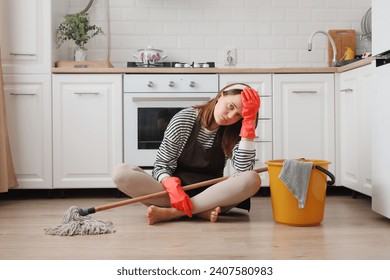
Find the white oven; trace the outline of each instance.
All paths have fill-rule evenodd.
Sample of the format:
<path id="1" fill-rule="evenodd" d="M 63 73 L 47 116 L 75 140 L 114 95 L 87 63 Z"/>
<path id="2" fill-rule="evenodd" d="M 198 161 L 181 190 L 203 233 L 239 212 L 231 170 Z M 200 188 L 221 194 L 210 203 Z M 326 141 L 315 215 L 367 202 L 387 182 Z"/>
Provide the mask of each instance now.
<path id="1" fill-rule="evenodd" d="M 124 162 L 137 165 L 145 169 L 152 169 L 154 164 L 157 151 L 161 143 L 165 129 L 173 115 L 181 109 L 206 102 L 215 97 L 218 91 L 218 75 L 214 74 L 126 74 L 124 77 Z"/>

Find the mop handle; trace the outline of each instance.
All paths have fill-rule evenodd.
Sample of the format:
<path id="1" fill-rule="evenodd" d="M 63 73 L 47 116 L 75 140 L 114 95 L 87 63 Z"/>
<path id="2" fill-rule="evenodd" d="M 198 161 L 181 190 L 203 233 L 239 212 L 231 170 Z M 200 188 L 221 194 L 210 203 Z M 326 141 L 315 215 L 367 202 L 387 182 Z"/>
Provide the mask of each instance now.
<path id="1" fill-rule="evenodd" d="M 125 200 L 108 204 L 90 208 L 86 209 L 79 209 L 79 214 L 82 216 L 86 216 L 86 215 L 105 210 L 139 202 L 156 198 L 160 198 L 168 194 L 165 190 L 160 192 L 154 193 Z M 231 176 L 225 176 L 223 177 L 217 178 L 196 183 L 188 185 L 183 187 L 183 190 L 186 191 L 206 186 L 212 185 L 225 180 Z M 252 170 L 259 173 L 268 171 L 268 167 L 264 167 L 262 168 Z"/>

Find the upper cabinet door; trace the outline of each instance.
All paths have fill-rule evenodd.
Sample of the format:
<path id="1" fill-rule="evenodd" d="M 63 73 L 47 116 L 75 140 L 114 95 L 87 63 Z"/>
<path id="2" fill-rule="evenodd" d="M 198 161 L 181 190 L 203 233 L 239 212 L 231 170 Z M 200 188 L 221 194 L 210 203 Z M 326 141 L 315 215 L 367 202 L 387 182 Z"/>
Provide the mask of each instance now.
<path id="1" fill-rule="evenodd" d="M 1 0 L 0 5 L 1 41 L 1 56 L 3 69 L 4 73 L 50 73 L 51 67 L 51 1 L 45 0 Z"/>

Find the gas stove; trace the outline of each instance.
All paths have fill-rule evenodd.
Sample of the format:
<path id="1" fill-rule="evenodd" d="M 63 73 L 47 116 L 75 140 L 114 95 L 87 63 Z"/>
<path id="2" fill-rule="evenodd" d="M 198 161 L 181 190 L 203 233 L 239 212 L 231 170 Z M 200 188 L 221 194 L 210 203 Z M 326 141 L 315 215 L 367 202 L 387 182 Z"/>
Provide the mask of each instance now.
<path id="1" fill-rule="evenodd" d="M 191 64 L 187 63 L 177 62 L 156 62 L 152 64 L 151 63 L 145 64 L 141 62 L 127 62 L 127 67 L 131 68 L 135 68 L 139 67 L 140 68 L 144 67 L 155 68 L 215 68 L 215 62 L 211 62 L 199 63 L 192 62 Z"/>

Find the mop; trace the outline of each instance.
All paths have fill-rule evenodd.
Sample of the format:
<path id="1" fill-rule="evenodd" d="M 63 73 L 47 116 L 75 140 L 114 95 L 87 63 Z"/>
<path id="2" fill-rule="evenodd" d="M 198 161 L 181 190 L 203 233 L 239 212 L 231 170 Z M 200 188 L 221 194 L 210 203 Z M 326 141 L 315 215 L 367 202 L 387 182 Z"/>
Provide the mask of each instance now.
<path id="1" fill-rule="evenodd" d="M 76 206 L 73 206 L 68 209 L 63 218 L 62 224 L 57 226 L 44 229 L 45 233 L 51 235 L 69 236 L 78 235 L 96 235 L 117 232 L 114 228 L 113 223 L 109 221 L 103 221 L 92 219 L 90 215 L 84 216 L 80 215 L 80 212 L 82 209 Z"/>
<path id="2" fill-rule="evenodd" d="M 168 194 L 165 190 L 160 192 L 154 193 L 121 201 L 95 207 L 85 209 L 75 206 L 70 207 L 65 214 L 61 224 L 57 226 L 44 229 L 45 234 L 52 235 L 66 236 L 81 235 L 98 235 L 102 234 L 115 233 L 116 231 L 111 221 L 102 221 L 94 219 L 89 215 L 97 212 L 110 209 L 151 199 L 166 196 Z M 217 178 L 193 184 L 183 187 L 184 192 L 185 191 L 215 184 L 228 178 L 230 176 L 225 176 L 223 177 Z M 268 167 L 252 170 L 258 173 L 264 172 L 268 170 Z"/>

